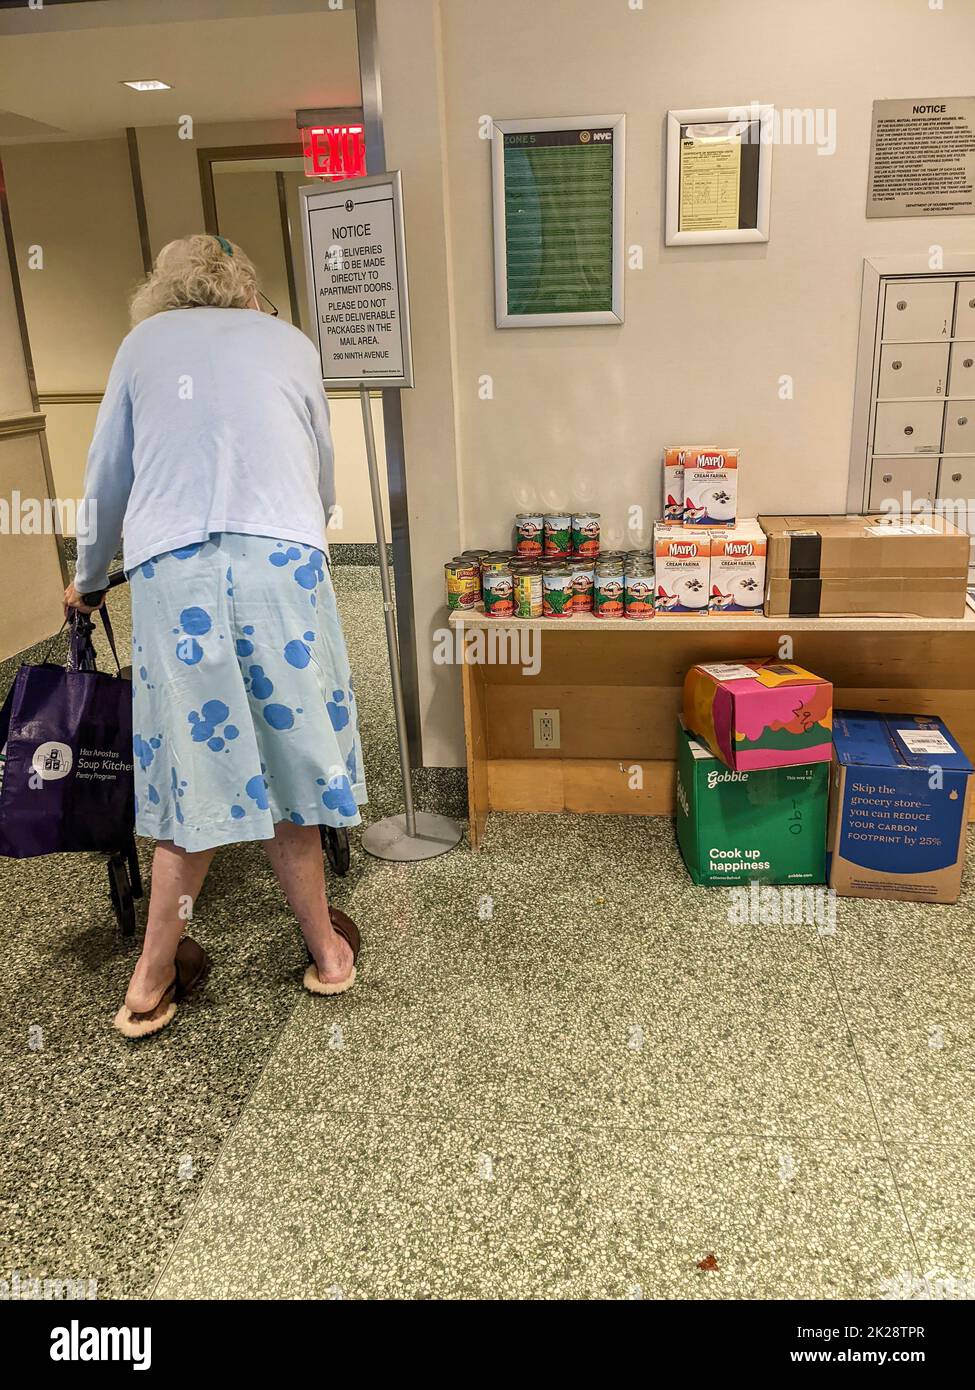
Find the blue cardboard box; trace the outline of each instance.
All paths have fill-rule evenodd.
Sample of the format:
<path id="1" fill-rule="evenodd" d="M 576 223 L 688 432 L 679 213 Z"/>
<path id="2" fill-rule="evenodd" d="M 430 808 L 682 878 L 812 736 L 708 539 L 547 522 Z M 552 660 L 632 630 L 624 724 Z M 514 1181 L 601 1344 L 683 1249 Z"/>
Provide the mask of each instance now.
<path id="1" fill-rule="evenodd" d="M 917 901 L 954 902 L 959 896 L 964 856 L 968 804 L 974 768 L 942 720 L 934 716 L 881 714 L 874 712 L 835 710 L 833 724 L 834 760 L 831 777 L 827 872 L 830 886 L 840 895 Z"/>

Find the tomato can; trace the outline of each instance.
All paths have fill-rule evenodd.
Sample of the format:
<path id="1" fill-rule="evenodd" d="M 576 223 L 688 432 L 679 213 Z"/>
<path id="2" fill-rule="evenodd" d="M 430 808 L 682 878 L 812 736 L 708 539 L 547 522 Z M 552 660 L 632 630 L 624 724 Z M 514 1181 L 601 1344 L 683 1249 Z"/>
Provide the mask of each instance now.
<path id="1" fill-rule="evenodd" d="M 556 558 L 565 558 L 569 555 L 571 536 L 571 523 L 572 519 L 570 514 L 553 513 L 543 516 L 544 554 Z"/>
<path id="2" fill-rule="evenodd" d="M 526 568 L 519 568 L 513 572 L 513 598 L 515 615 L 521 618 L 540 618 L 543 614 L 543 583 L 541 573 L 537 570 Z"/>
<path id="3" fill-rule="evenodd" d="M 517 553 L 523 557 L 535 557 L 542 554 L 544 541 L 544 515 L 536 513 L 519 513 L 516 517 L 517 543 Z"/>
<path id="4" fill-rule="evenodd" d="M 485 573 L 482 580 L 483 587 L 484 609 L 487 615 L 497 617 L 510 617 L 514 615 L 513 578 L 510 568 L 490 570 Z"/>
<path id="5" fill-rule="evenodd" d="M 594 561 L 590 557 L 582 556 L 574 559 L 570 562 L 573 594 L 572 608 L 574 613 L 591 613 L 593 608 L 594 572 Z"/>
<path id="6" fill-rule="evenodd" d="M 472 611 L 482 608 L 481 577 L 479 565 L 475 560 L 459 556 L 445 563 L 446 592 L 448 608 L 452 611 Z"/>
<path id="7" fill-rule="evenodd" d="M 506 556 L 500 556 L 493 554 L 487 556 L 480 561 L 480 566 L 482 577 L 482 583 L 485 576 L 492 572 L 498 572 L 510 569 L 510 559 Z"/>
<path id="8" fill-rule="evenodd" d="M 571 616 L 573 611 L 572 573 L 568 566 L 562 565 L 548 568 L 541 575 L 543 591 L 543 616 L 547 618 L 562 618 Z"/>
<path id="9" fill-rule="evenodd" d="M 624 616 L 624 577 L 622 564 L 618 562 L 608 562 L 596 566 L 594 578 L 593 601 L 594 616 L 602 618 L 618 618 Z"/>
<path id="10" fill-rule="evenodd" d="M 655 603 L 654 574 L 652 564 L 644 564 L 634 561 L 627 567 L 624 583 L 624 599 L 625 617 L 636 620 L 645 620 L 654 618 Z"/>
<path id="11" fill-rule="evenodd" d="M 571 519 L 571 551 L 578 556 L 598 556 L 600 549 L 600 513 L 585 512 L 573 515 Z"/>

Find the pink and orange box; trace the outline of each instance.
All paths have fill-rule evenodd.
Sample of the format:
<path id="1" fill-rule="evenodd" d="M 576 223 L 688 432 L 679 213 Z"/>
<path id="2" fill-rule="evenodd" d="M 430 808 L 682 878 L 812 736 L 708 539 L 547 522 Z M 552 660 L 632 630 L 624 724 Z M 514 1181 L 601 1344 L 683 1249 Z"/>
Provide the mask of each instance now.
<path id="1" fill-rule="evenodd" d="M 791 662 L 769 659 L 695 665 L 686 675 L 683 693 L 683 720 L 689 731 L 707 744 L 713 754 L 734 771 L 741 772 L 830 761 L 832 752 L 832 715 L 833 689 L 830 682 Z"/>

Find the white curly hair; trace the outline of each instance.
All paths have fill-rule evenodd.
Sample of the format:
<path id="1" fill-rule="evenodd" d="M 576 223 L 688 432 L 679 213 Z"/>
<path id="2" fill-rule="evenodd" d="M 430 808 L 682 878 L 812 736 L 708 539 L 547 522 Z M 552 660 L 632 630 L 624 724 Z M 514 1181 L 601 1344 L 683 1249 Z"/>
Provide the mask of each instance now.
<path id="1" fill-rule="evenodd" d="M 239 246 L 228 241 L 229 253 L 218 237 L 207 234 L 194 234 L 168 243 L 158 254 L 151 272 L 135 292 L 130 303 L 130 315 L 133 326 L 159 312 L 176 309 L 206 306 L 241 309 L 251 307 L 259 290 L 256 268 Z"/>

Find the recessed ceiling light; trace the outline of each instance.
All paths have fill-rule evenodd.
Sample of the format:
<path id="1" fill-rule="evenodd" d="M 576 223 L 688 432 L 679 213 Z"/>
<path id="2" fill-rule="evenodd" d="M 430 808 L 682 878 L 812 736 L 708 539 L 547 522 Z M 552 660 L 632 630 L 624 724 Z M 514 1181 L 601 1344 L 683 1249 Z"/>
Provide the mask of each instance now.
<path id="1" fill-rule="evenodd" d="M 125 85 L 130 88 L 139 91 L 170 90 L 172 85 L 156 79 L 142 79 L 138 80 L 123 81 L 121 85 Z"/>

